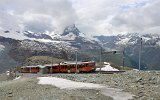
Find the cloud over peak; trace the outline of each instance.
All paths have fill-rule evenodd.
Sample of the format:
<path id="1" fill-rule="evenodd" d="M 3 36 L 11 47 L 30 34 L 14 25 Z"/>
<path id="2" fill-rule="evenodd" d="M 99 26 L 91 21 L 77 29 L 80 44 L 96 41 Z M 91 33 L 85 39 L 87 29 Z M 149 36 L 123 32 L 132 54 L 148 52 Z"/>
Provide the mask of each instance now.
<path id="1" fill-rule="evenodd" d="M 130 33 L 134 32 L 145 33 L 160 33 L 160 13 L 159 15 L 160 7 L 160 0 L 104 0 L 67 0 L 13 0 L 0 0 L 0 29 L 4 29 L 25 30 L 30 30 L 34 32 L 57 31 L 61 33 L 65 27 L 69 25 L 74 24 L 83 32 L 92 35 L 109 35 L 123 33 Z"/>

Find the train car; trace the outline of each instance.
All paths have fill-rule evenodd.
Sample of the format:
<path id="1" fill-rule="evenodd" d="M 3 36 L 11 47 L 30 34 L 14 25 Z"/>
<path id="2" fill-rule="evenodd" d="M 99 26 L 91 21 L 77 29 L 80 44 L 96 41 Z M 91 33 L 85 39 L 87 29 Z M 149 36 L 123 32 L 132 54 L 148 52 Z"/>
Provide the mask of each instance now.
<path id="1" fill-rule="evenodd" d="M 74 62 L 62 62 L 58 64 L 56 64 L 44 65 L 43 71 L 44 70 L 46 70 L 42 72 L 44 73 L 49 73 L 47 74 L 52 73 L 75 73 L 76 71 L 79 72 L 90 72 L 95 71 L 96 68 L 95 63 L 94 61 L 91 61 L 87 62 L 76 62 L 78 63 Z M 77 71 L 76 68 L 76 64 L 77 66 Z"/>
<path id="2" fill-rule="evenodd" d="M 90 61 L 88 62 L 76 62 L 78 63 L 74 62 L 68 62 L 60 63 L 59 68 L 60 66 L 60 72 L 64 72 L 67 73 L 65 72 L 71 73 L 75 73 L 76 71 L 79 72 L 91 72 L 95 70 L 96 69 L 95 62 L 94 61 Z M 76 67 L 77 65 L 77 69 Z"/>
<path id="3" fill-rule="evenodd" d="M 57 64 L 50 64 L 42 66 L 43 65 L 31 66 L 25 66 L 21 67 L 21 68 L 20 72 L 25 73 L 36 73 L 40 72 L 48 74 L 51 73 L 68 73 L 83 72 L 90 72 L 95 71 L 96 68 L 95 63 L 94 61 L 89 61 L 87 62 L 64 62 Z"/>
<path id="4" fill-rule="evenodd" d="M 40 72 L 40 69 L 42 69 L 38 66 L 23 66 L 22 68 L 21 66 L 20 72 L 23 73 L 36 73 Z"/>
<path id="5" fill-rule="evenodd" d="M 46 69 L 46 72 L 43 73 L 49 73 L 47 74 L 52 73 L 59 73 L 60 71 L 60 69 L 59 64 L 49 64 L 51 65 L 47 64 L 49 65 L 44 65 L 44 68 L 42 69 Z"/>

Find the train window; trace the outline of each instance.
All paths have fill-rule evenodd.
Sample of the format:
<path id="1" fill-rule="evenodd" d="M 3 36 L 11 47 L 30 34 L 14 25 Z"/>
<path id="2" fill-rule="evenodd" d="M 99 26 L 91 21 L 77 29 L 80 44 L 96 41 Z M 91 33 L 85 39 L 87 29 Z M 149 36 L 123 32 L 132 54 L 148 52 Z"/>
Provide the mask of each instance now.
<path id="1" fill-rule="evenodd" d="M 64 70 L 65 69 L 65 65 L 63 65 Z"/>
<path id="2" fill-rule="evenodd" d="M 70 71 L 71 65 L 66 66 L 68 67 L 68 71 L 69 69 Z"/>
<path id="3" fill-rule="evenodd" d="M 79 68 L 82 68 L 82 65 L 78 65 Z"/>
<path id="4" fill-rule="evenodd" d="M 50 66 L 46 66 L 48 69 L 51 68 Z"/>
<path id="5" fill-rule="evenodd" d="M 49 69 L 52 67 L 49 66 L 45 66 Z"/>
<path id="6" fill-rule="evenodd" d="M 62 70 L 64 67 L 62 64 L 61 66 Z"/>
<path id="7" fill-rule="evenodd" d="M 61 65 L 62 70 L 63 69 L 67 68 L 67 66 L 65 65 Z"/>
<path id="8" fill-rule="evenodd" d="M 75 68 L 75 66 L 73 65 L 71 65 L 71 68 Z"/>
<path id="9" fill-rule="evenodd" d="M 84 64 L 80 65 L 82 66 L 82 68 L 86 66 Z"/>
<path id="10" fill-rule="evenodd" d="M 92 63 L 90 63 L 89 66 L 94 66 L 94 64 Z"/>
<path id="11" fill-rule="evenodd" d="M 71 65 L 71 68 L 73 68 L 73 65 Z"/>
<path id="12" fill-rule="evenodd" d="M 26 68 L 26 71 L 30 71 L 30 68 Z"/>
<path id="13" fill-rule="evenodd" d="M 57 69 L 57 66 L 54 66 L 51 68 L 56 69 Z"/>
<path id="14" fill-rule="evenodd" d="M 83 67 L 81 68 L 85 67 L 85 64 L 80 65 Z"/>
<path id="15" fill-rule="evenodd" d="M 69 68 L 67 67 L 69 66 L 65 65 L 65 69 Z"/>

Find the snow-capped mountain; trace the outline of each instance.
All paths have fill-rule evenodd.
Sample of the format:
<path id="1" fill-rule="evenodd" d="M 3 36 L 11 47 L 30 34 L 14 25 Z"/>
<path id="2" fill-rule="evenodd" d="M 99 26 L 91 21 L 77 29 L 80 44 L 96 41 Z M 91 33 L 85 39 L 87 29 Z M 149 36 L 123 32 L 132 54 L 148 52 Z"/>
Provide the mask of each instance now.
<path id="1" fill-rule="evenodd" d="M 81 33 L 75 25 L 72 25 L 65 28 L 63 33 L 61 34 L 59 34 L 54 32 L 48 33 L 50 32 L 40 33 L 36 33 L 29 31 L 24 31 L 4 30 L 0 30 L 0 55 L 1 53 L 0 62 L 1 66 L 4 67 L 8 66 L 7 68 L 12 66 L 16 66 L 22 63 L 27 58 L 33 56 L 41 55 L 42 56 L 51 56 L 51 55 L 57 58 L 62 58 L 68 60 L 72 60 L 76 57 L 72 56 L 75 55 L 75 51 L 87 51 L 87 49 L 93 49 L 98 47 L 98 43 L 94 40 L 92 40 L 85 35 L 86 34 Z M 5 63 L 8 61 L 4 61 L 4 57 L 6 57 L 8 58 L 6 59 L 12 61 L 9 63 Z"/>
<path id="2" fill-rule="evenodd" d="M 79 36 L 80 32 L 79 30 L 75 25 L 74 23 L 73 25 L 67 26 L 64 30 L 63 34 L 61 35 L 66 35 L 72 33 L 73 33 L 77 36 Z"/>
<path id="3" fill-rule="evenodd" d="M 104 47 L 108 48 L 113 49 L 117 48 L 118 49 L 123 46 L 135 45 L 140 44 L 140 40 L 142 37 L 142 42 L 144 46 L 153 47 L 153 46 L 157 47 L 155 46 L 160 46 L 160 35 L 156 34 L 150 34 L 140 35 L 137 33 L 128 33 L 130 34 L 122 35 L 120 34 L 116 36 L 94 36 L 94 38 L 97 38 Z"/>
<path id="4" fill-rule="evenodd" d="M 87 36 L 83 33 L 80 32 L 77 27 L 73 24 L 74 25 L 67 26 L 64 30 L 62 34 L 53 32 L 49 33 L 47 30 L 45 33 L 35 33 L 31 31 L 22 31 L 6 30 L 0 30 L 0 34 L 1 32 L 0 36 L 7 38 L 9 38 L 17 40 L 33 40 L 41 42 L 54 42 L 52 43 L 57 42 L 55 43 L 60 42 L 61 42 L 65 41 L 66 44 L 66 41 L 73 41 L 81 40 L 81 42 L 90 42 L 95 43 L 97 42 L 93 39 L 95 38 L 88 38 L 88 36 Z"/>
<path id="5" fill-rule="evenodd" d="M 160 65 L 159 58 L 160 60 L 160 39 L 160 35 L 156 34 L 150 34 L 140 35 L 137 33 L 130 33 L 125 35 L 109 36 L 95 36 L 95 38 L 99 39 L 99 40 L 103 47 L 107 49 L 108 50 L 124 50 L 125 52 L 125 57 L 130 60 L 128 62 L 132 63 L 129 65 L 132 66 L 136 68 L 138 68 L 139 51 L 141 47 L 142 46 L 142 52 L 141 56 L 142 64 L 141 62 L 142 69 L 160 69 L 160 67 L 156 67 Z M 142 42 L 142 45 L 141 44 Z"/>
<path id="6" fill-rule="evenodd" d="M 24 31 L 4 30 L 0 30 L 0 61 L 1 67 L 5 67 L 8 68 L 13 66 L 21 65 L 26 58 L 34 56 L 40 56 L 38 55 L 45 56 L 51 56 L 51 55 L 58 58 L 62 58 L 67 60 L 71 60 L 75 59 L 75 51 L 79 50 L 79 57 L 84 58 L 79 60 L 84 60 L 85 57 L 92 58 L 98 61 L 100 46 L 101 46 L 107 50 L 125 50 L 126 63 L 126 66 L 130 66 L 136 68 L 137 68 L 138 64 L 138 57 L 140 45 L 141 37 L 142 39 L 142 63 L 143 69 L 147 67 L 147 69 L 160 69 L 159 67 L 155 67 L 160 65 L 159 61 L 160 57 L 160 52 L 159 54 L 160 48 L 159 49 L 160 44 L 160 40 L 159 35 L 155 34 L 150 34 L 140 35 L 136 33 L 128 34 L 124 35 L 110 36 L 98 36 L 90 37 L 83 33 L 74 25 L 70 25 L 64 29 L 63 33 L 50 32 L 46 31 L 45 33 L 35 33 L 31 31 Z M 117 64 L 121 65 L 121 60 L 122 58 L 117 59 L 117 57 L 113 58 L 112 57 L 112 62 L 116 61 L 120 62 Z M 109 58 L 108 55 L 102 55 L 103 61 L 107 61 Z M 109 56 L 113 56 L 114 55 L 109 55 Z M 110 58 L 111 61 L 111 57 Z"/>

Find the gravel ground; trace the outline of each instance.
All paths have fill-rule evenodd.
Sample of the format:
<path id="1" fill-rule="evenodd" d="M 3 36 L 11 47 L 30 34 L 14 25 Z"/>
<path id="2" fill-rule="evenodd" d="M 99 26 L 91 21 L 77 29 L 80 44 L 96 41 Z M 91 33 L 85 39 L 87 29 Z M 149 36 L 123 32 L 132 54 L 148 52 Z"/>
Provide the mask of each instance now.
<path id="1" fill-rule="evenodd" d="M 47 76 L 49 75 L 33 74 L 23 74 L 23 75 L 20 79 L 16 80 L 4 81 L 0 81 L 0 96 L 1 100 L 65 100 L 112 100 L 112 98 L 111 97 L 107 97 L 103 95 L 97 90 L 87 89 L 69 90 L 65 90 L 57 88 L 53 86 L 47 85 L 43 85 L 37 84 L 38 80 L 37 79 L 38 76 Z M 117 88 L 122 89 L 127 92 L 129 92 L 135 95 L 133 99 L 136 100 L 159 100 L 160 96 L 160 72 L 156 71 L 127 71 L 129 72 L 114 74 L 54 74 L 51 76 L 63 78 L 75 81 L 91 83 L 102 84 L 113 88 Z"/>
<path id="2" fill-rule="evenodd" d="M 9 75 L 11 76 L 7 75 L 5 74 L 7 73 L 2 73 L 4 74 L 0 74 L 0 82 L 3 81 L 9 80 L 13 80 L 14 79 L 14 75 Z"/>
<path id="3" fill-rule="evenodd" d="M 34 77 L 35 78 L 28 78 L 28 76 L 26 77 L 24 77 L 17 80 L 7 81 L 0 82 L 0 96 L 1 100 L 112 100 L 112 98 L 111 97 L 107 97 L 101 94 L 100 91 L 97 90 L 87 89 L 68 90 L 60 89 L 50 85 L 41 85 L 37 84 L 38 80 Z"/>
<path id="4" fill-rule="evenodd" d="M 126 92 L 129 92 L 135 95 L 134 98 L 136 100 L 159 100 L 160 98 L 160 72 L 158 71 L 127 71 L 129 72 L 114 74 L 90 74 L 84 75 L 86 74 L 81 74 L 75 75 L 77 74 L 71 75 L 67 74 L 60 75 L 62 74 L 56 75 L 54 76 L 59 77 L 60 77 L 76 81 L 85 82 L 87 82 L 99 84 L 104 84 L 111 87 L 116 88 L 122 89 Z"/>

